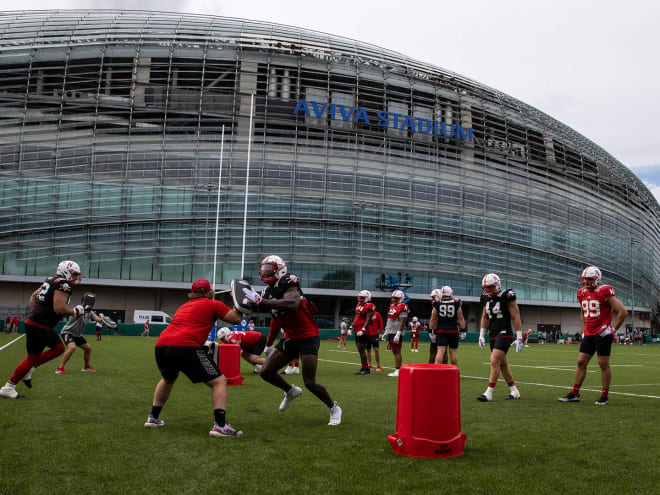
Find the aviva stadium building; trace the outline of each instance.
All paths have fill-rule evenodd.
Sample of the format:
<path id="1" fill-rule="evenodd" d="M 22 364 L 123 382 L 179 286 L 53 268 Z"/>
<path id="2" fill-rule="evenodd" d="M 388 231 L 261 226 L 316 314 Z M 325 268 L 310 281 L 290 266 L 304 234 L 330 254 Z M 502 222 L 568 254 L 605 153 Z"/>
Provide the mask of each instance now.
<path id="1" fill-rule="evenodd" d="M 646 187 L 625 166 L 588 139 L 531 106 L 470 79 L 401 54 L 361 42 L 289 26 L 231 18 L 151 12 L 81 10 L 0 12 L 0 257 L 3 300 L 25 305 L 26 295 L 65 258 L 80 263 L 86 286 L 107 287 L 108 306 L 129 311 L 138 305 L 172 312 L 181 302 L 181 291 L 197 278 L 213 278 L 222 286 L 242 273 L 258 285 L 257 263 L 269 253 L 282 256 L 331 321 L 348 312 L 357 290 L 365 287 L 384 302 L 401 274 L 411 280 L 407 294 L 421 305 L 433 288 L 451 284 L 457 296 L 475 305 L 484 273 L 498 272 L 505 286 L 516 290 L 528 326 L 547 324 L 579 325 L 576 297 L 579 275 L 588 264 L 600 266 L 605 282 L 614 285 L 623 304 L 636 310 L 637 325 L 647 327 L 660 298 L 660 207 Z M 477 309 L 470 311 L 470 329 L 479 322 Z"/>

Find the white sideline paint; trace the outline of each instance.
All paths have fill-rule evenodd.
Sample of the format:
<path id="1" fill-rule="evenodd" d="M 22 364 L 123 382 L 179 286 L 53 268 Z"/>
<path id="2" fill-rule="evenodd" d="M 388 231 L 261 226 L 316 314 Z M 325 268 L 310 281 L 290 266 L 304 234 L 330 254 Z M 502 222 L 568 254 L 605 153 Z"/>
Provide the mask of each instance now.
<path id="1" fill-rule="evenodd" d="M 571 386 L 561 385 L 555 385 L 520 381 L 516 380 L 516 384 L 530 385 L 544 387 L 564 389 L 568 389 Z M 660 396 L 620 392 L 614 391 L 610 389 L 609 394 L 614 395 L 620 395 L 634 397 L 650 398 L 655 399 L 660 399 Z M 353 366 L 360 366 L 360 363 L 338 361 L 318 358 L 318 361 L 321 361 L 339 364 L 345 364 Z M 460 378 L 482 380 L 488 380 L 488 377 L 477 377 L 464 375 L 460 375 Z M 587 391 L 600 393 L 602 389 L 594 389 L 582 388 L 581 391 Z M 383 369 L 395 369 L 391 367 L 382 366 Z"/>
<path id="2" fill-rule="evenodd" d="M 20 335 L 20 336 L 13 340 L 1 347 L 0 346 L 0 351 L 4 350 L 4 349 L 25 336 L 25 334 Z"/>

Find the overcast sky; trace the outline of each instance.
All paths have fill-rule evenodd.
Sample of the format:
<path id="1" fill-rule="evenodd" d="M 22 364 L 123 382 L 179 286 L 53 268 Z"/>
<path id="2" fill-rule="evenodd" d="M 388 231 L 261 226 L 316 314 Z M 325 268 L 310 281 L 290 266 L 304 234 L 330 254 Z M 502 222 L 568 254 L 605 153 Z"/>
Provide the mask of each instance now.
<path id="1" fill-rule="evenodd" d="M 0 10 L 27 9 L 103 8 L 154 10 L 218 15 L 269 21 L 321 31 L 381 46 L 471 78 L 534 106 L 576 130 L 602 147 L 636 173 L 660 200 L 660 64 L 657 59 L 660 42 L 660 3 L 652 0 L 555 0 L 548 2 L 529 0 L 475 0 L 465 1 L 429 0 L 381 1 L 335 0 L 320 2 L 312 0 L 251 0 L 246 1 L 198 0 L 24 0 L 20 2 L 0 0 Z"/>

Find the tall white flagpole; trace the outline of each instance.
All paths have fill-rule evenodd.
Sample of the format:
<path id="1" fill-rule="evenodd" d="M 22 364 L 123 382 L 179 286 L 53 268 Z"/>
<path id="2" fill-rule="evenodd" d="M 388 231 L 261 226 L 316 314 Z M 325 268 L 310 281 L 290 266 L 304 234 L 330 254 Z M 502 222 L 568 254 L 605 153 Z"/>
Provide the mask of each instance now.
<path id="1" fill-rule="evenodd" d="M 212 285 L 214 292 L 216 289 L 216 271 L 217 249 L 218 241 L 219 219 L 220 196 L 221 192 L 221 182 L 223 161 L 224 141 L 224 137 L 225 125 L 222 126 L 221 142 L 220 159 L 219 170 L 218 187 L 216 209 L 215 236 L 214 248 L 213 265 L 213 276 Z"/>
<path id="2" fill-rule="evenodd" d="M 240 278 L 244 279 L 244 273 L 245 247 L 246 235 L 247 211 L 248 192 L 249 182 L 250 159 L 252 136 L 253 120 L 254 92 L 251 96 L 250 114 L 249 125 L 249 136 L 248 140 L 247 163 L 245 185 L 244 211 L 243 226 L 242 248 L 241 259 L 241 267 Z"/>

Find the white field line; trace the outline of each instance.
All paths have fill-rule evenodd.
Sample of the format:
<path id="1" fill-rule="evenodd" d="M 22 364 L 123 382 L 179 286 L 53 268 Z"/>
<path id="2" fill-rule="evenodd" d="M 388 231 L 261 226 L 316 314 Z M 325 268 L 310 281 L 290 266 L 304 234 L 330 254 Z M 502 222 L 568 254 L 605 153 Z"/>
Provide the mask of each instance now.
<path id="1" fill-rule="evenodd" d="M 565 389 L 570 388 L 570 386 L 545 384 L 532 382 L 524 382 L 516 380 L 516 384 L 532 385 L 534 386 L 554 388 Z M 610 388 L 609 393 L 618 395 L 647 398 L 660 399 L 660 396 L 628 393 L 612 391 Z M 324 359 L 317 359 L 321 361 L 339 364 L 344 364 L 354 366 L 359 366 L 361 363 L 339 361 Z M 488 377 L 477 377 L 464 375 L 460 375 L 461 378 L 481 380 L 488 380 Z M 582 388 L 581 391 L 601 392 L 601 389 L 594 389 Z M 381 366 L 385 369 L 395 369 L 391 367 Z"/>
<path id="2" fill-rule="evenodd" d="M 1 347 L 0 346 L 0 351 L 4 350 L 6 348 L 15 342 L 19 340 L 25 336 L 25 334 L 20 335 L 20 336 L 13 340 Z"/>

